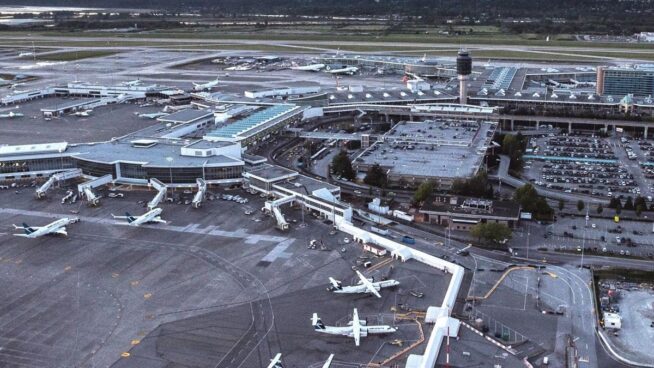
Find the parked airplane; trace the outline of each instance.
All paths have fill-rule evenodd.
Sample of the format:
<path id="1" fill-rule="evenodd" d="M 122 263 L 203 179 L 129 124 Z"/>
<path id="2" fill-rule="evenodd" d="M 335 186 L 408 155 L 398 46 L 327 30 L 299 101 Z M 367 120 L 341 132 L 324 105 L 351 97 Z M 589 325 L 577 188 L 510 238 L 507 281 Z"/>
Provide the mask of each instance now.
<path id="1" fill-rule="evenodd" d="M 325 68 L 325 64 L 320 63 L 318 64 L 313 64 L 302 66 L 293 66 L 289 68 L 292 70 L 317 72 Z"/>
<path id="2" fill-rule="evenodd" d="M 123 82 L 122 85 L 129 86 L 137 86 L 141 84 L 141 81 L 139 79 L 131 81 Z"/>
<path id="3" fill-rule="evenodd" d="M 77 111 L 72 115 L 79 117 L 86 117 L 90 116 L 90 113 L 94 110 L 89 109 L 88 110 L 78 111 Z"/>
<path id="4" fill-rule="evenodd" d="M 205 83 L 193 83 L 194 88 L 193 86 L 194 91 L 201 91 L 210 90 L 218 85 L 219 81 L 217 77 L 216 79 Z"/>
<path id="5" fill-rule="evenodd" d="M 23 52 L 19 53 L 18 57 L 31 57 L 35 55 L 34 52 Z"/>
<path id="6" fill-rule="evenodd" d="M 138 117 L 142 118 L 153 119 L 157 119 L 157 118 L 169 115 L 169 114 L 164 112 L 161 112 L 157 113 L 149 113 L 140 114 L 136 113 Z"/>
<path id="7" fill-rule="evenodd" d="M 268 368 L 283 368 L 283 366 L 281 362 L 281 353 L 277 353 L 275 357 L 272 360 L 271 358 L 271 363 L 266 367 Z"/>
<path id="8" fill-rule="evenodd" d="M 282 354 L 278 353 L 271 361 L 267 368 L 283 368 L 283 366 L 281 362 L 281 358 Z M 330 355 L 327 361 L 323 364 L 322 368 L 330 368 L 332 360 L 333 360 L 334 354 L 330 354 Z"/>
<path id="9" fill-rule="evenodd" d="M 337 335 L 341 335 L 354 338 L 356 347 L 360 345 L 360 338 L 368 335 L 369 334 L 385 334 L 397 332 L 396 328 L 386 325 L 374 325 L 368 326 L 366 320 L 359 320 L 357 309 L 354 307 L 352 319 L 348 324 L 348 326 L 341 327 L 329 326 L 325 326 L 316 313 L 313 314 L 312 319 L 312 324 L 315 331 L 328 334 Z"/>
<path id="10" fill-rule="evenodd" d="M 126 219 L 130 226 L 139 226 L 146 223 L 156 222 L 157 223 L 166 223 L 166 221 L 161 219 L 159 215 L 163 212 L 161 208 L 155 208 L 151 210 L 140 216 L 133 216 L 126 212 L 126 216 L 117 216 L 112 214 L 113 218 L 118 219 Z"/>
<path id="11" fill-rule="evenodd" d="M 332 285 L 327 290 L 337 293 L 347 294 L 364 293 L 370 293 L 380 298 L 381 298 L 379 291 L 383 288 L 393 287 L 401 284 L 395 280 L 386 280 L 375 282 L 374 278 L 370 279 L 366 278 L 360 271 L 356 271 L 357 276 L 361 279 L 357 285 L 347 286 L 343 287 L 341 282 L 331 277 L 329 279 Z"/>
<path id="12" fill-rule="evenodd" d="M 55 234 L 67 236 L 66 226 L 79 221 L 79 219 L 75 218 L 62 218 L 42 227 L 32 227 L 23 222 L 22 226 L 13 225 L 15 229 L 23 229 L 25 234 L 13 234 L 17 236 L 29 238 L 36 238 L 44 235 Z"/>
<path id="13" fill-rule="evenodd" d="M 350 67 L 346 67 L 335 69 L 326 69 L 326 72 L 332 74 L 338 75 L 339 74 L 343 74 L 352 75 L 358 72 L 359 68 L 352 66 L 348 66 Z"/>
<path id="14" fill-rule="evenodd" d="M 21 113 L 18 113 L 11 111 L 8 113 L 4 114 L 0 114 L 0 118 L 8 118 L 10 119 L 22 117 L 25 116 Z"/>

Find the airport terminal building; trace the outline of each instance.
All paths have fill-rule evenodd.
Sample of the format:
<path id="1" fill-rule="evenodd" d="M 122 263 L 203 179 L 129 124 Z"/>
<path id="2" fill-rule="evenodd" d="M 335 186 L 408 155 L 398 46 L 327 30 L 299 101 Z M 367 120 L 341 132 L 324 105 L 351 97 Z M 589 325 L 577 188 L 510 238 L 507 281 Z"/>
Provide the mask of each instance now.
<path id="1" fill-rule="evenodd" d="M 195 186 L 196 178 L 202 178 L 209 184 L 219 184 L 238 183 L 242 181 L 242 174 L 245 163 L 241 158 L 241 148 L 239 144 L 219 142 L 196 141 L 192 142 L 163 139 L 125 139 L 100 143 L 78 144 L 72 145 L 64 142 L 58 143 L 11 146 L 0 147 L 0 180 L 14 180 L 40 178 L 45 178 L 56 172 L 69 169 L 80 169 L 85 177 L 95 178 L 110 174 L 116 183 L 124 184 L 147 185 L 150 179 L 155 178 L 170 186 Z"/>

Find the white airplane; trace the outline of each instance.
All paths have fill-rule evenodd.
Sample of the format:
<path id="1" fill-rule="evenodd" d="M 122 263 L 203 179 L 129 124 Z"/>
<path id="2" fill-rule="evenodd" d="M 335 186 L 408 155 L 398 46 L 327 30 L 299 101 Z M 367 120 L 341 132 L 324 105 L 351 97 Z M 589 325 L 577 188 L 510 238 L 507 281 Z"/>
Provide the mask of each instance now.
<path id="1" fill-rule="evenodd" d="M 82 111 L 78 111 L 72 114 L 75 116 L 80 117 L 86 117 L 90 116 L 90 113 L 94 110 L 89 109 L 87 110 Z"/>
<path id="2" fill-rule="evenodd" d="M 327 290 L 337 293 L 347 294 L 364 293 L 370 293 L 381 299 L 379 291 L 383 288 L 393 287 L 401 284 L 395 280 L 387 280 L 375 282 L 374 278 L 370 279 L 367 278 L 358 271 L 355 272 L 360 279 L 359 283 L 356 285 L 347 286 L 343 287 L 341 282 L 331 277 L 329 279 L 332 285 Z"/>
<path id="3" fill-rule="evenodd" d="M 194 91 L 201 91 L 210 90 L 218 85 L 219 81 L 217 77 L 216 79 L 205 83 L 193 83 L 194 88 L 193 86 Z"/>
<path id="4" fill-rule="evenodd" d="M 34 52 L 23 52 L 19 53 L 18 57 L 30 57 L 35 55 Z"/>
<path id="5" fill-rule="evenodd" d="M 277 353 L 275 357 L 272 360 L 271 358 L 271 363 L 266 367 L 268 368 L 283 368 L 283 366 L 281 362 L 281 353 Z"/>
<path id="6" fill-rule="evenodd" d="M 0 114 L 0 118 L 9 118 L 9 119 L 22 117 L 24 116 L 22 113 L 10 111 L 9 113 L 4 114 Z"/>
<path id="7" fill-rule="evenodd" d="M 126 212 L 126 216 L 117 216 L 112 214 L 114 219 L 126 219 L 130 226 L 139 226 L 146 223 L 150 223 L 154 222 L 159 223 L 166 223 L 166 221 L 161 219 L 159 215 L 163 212 L 161 208 L 155 208 L 151 210 L 140 216 L 133 216 Z"/>
<path id="8" fill-rule="evenodd" d="M 271 361 L 267 368 L 283 368 L 283 366 L 281 362 L 281 353 L 278 353 Z M 333 360 L 334 354 L 330 354 L 330 355 L 327 361 L 323 364 L 322 368 L 330 368 L 332 360 Z"/>
<path id="9" fill-rule="evenodd" d="M 312 319 L 312 324 L 315 331 L 328 334 L 337 335 L 341 335 L 354 338 L 356 347 L 360 345 L 360 338 L 365 337 L 369 334 L 385 334 L 397 332 L 396 328 L 386 325 L 372 325 L 368 326 L 366 320 L 359 320 L 357 310 L 355 307 L 353 311 L 352 321 L 348 322 L 348 326 L 341 327 L 329 326 L 325 326 L 316 313 L 313 314 Z"/>
<path id="10" fill-rule="evenodd" d="M 137 86 L 141 84 L 141 82 L 138 78 L 137 80 L 129 81 L 121 83 L 126 86 Z"/>
<path id="11" fill-rule="evenodd" d="M 157 113 L 148 113 L 140 114 L 136 113 L 139 118 L 156 119 L 160 117 L 166 116 L 170 114 L 164 112 L 161 112 Z"/>
<path id="12" fill-rule="evenodd" d="M 327 69 L 326 72 L 332 74 L 343 74 L 352 75 L 358 72 L 359 68 L 352 66 L 348 66 L 350 67 L 346 67 L 337 69 Z"/>
<path id="13" fill-rule="evenodd" d="M 44 235 L 55 234 L 67 236 L 66 226 L 79 221 L 79 219 L 75 218 L 62 218 L 42 227 L 32 227 L 23 222 L 22 226 L 13 225 L 15 229 L 20 229 L 24 230 L 24 234 L 13 234 L 16 236 L 30 238 L 35 238 L 40 237 Z"/>
<path id="14" fill-rule="evenodd" d="M 317 72 L 325 68 L 325 64 L 320 63 L 318 64 L 314 64 L 302 66 L 293 66 L 289 68 L 292 70 Z"/>

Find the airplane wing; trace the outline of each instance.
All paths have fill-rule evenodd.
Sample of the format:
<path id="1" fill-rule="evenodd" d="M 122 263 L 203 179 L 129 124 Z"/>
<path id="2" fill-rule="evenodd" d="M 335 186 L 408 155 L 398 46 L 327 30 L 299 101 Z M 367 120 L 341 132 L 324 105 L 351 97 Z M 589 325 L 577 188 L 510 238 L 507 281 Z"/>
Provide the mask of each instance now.
<path id="1" fill-rule="evenodd" d="M 32 238 L 34 237 L 28 234 L 12 234 L 15 236 L 28 238 Z"/>
<path id="2" fill-rule="evenodd" d="M 360 345 L 361 330 L 360 321 L 358 316 L 358 312 L 356 308 L 355 307 L 353 311 L 352 328 L 352 334 L 354 338 L 356 347 Z"/>
<path id="3" fill-rule="evenodd" d="M 160 217 L 156 217 L 149 221 L 154 222 L 160 223 L 167 224 L 167 221 L 160 218 Z"/>
<path id="4" fill-rule="evenodd" d="M 323 368 L 330 368 L 332 360 L 333 360 L 334 356 L 334 354 L 330 354 L 330 355 L 328 359 L 324 364 L 322 367 Z"/>
<path id="5" fill-rule="evenodd" d="M 65 227 L 63 227 L 56 230 L 52 231 L 52 233 L 56 233 L 57 234 L 66 236 L 68 235 Z"/>
<path id="6" fill-rule="evenodd" d="M 361 283 L 362 284 L 367 287 L 368 292 L 372 293 L 374 295 L 379 298 L 381 298 L 380 294 L 375 287 L 361 272 L 357 271 L 356 272 L 357 274 L 360 279 Z"/>
<path id="7" fill-rule="evenodd" d="M 110 215 L 115 219 L 126 219 L 129 217 L 127 216 L 117 216 L 113 214 Z"/>
<path id="8" fill-rule="evenodd" d="M 14 224 L 11 225 L 16 229 L 20 229 L 23 230 L 24 228 L 24 226 L 18 226 Z M 32 226 L 30 226 L 28 227 L 34 230 L 37 230 L 43 227 Z"/>
<path id="9" fill-rule="evenodd" d="M 267 368 L 283 368 L 281 361 L 281 353 L 277 353 L 275 357 L 272 360 L 271 358 L 271 363 L 269 364 Z"/>

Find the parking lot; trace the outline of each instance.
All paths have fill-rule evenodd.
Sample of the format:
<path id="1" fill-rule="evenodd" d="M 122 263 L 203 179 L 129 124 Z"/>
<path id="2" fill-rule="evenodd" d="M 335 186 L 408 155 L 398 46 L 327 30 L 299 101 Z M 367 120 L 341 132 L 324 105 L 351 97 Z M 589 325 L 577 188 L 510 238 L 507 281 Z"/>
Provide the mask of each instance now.
<path id="1" fill-rule="evenodd" d="M 613 219 L 605 218 L 590 218 L 586 227 L 585 215 L 559 217 L 556 224 L 547 226 L 542 235 L 534 241 L 538 246 L 551 250 L 574 251 L 581 252 L 582 247 L 591 252 L 608 255 L 633 256 L 654 259 L 654 239 L 652 235 L 653 227 L 652 221 L 621 221 L 617 224 Z"/>
<path id="2" fill-rule="evenodd" d="M 602 197 L 615 197 L 625 199 L 629 197 L 643 196 L 651 202 L 654 171 L 648 172 L 650 158 L 649 149 L 654 150 L 654 146 L 651 141 L 637 140 L 622 136 L 606 138 L 587 135 L 565 135 L 555 136 L 552 135 L 530 138 L 524 171 L 524 176 L 536 185 L 571 193 L 577 193 Z"/>

